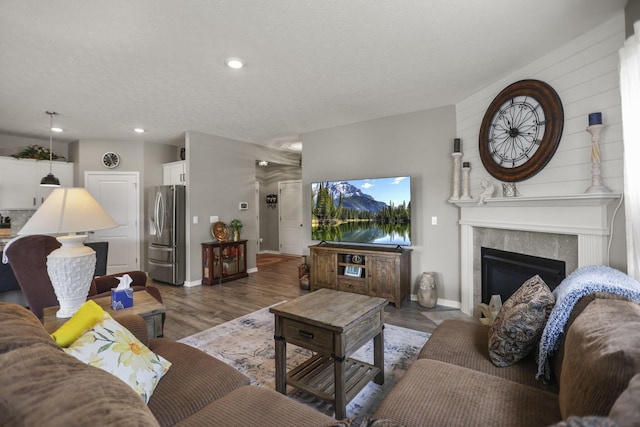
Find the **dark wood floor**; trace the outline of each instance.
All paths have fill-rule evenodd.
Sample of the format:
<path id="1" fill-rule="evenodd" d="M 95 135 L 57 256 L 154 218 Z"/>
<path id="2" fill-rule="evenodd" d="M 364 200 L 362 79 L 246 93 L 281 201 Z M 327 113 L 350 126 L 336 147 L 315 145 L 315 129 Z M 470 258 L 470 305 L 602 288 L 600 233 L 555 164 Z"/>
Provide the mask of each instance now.
<path id="1" fill-rule="evenodd" d="M 284 300 L 291 300 L 309 292 L 300 289 L 298 278 L 299 257 L 292 257 L 288 260 L 257 267 L 260 271 L 251 273 L 249 277 L 213 286 L 200 286 L 192 287 L 174 286 L 156 282 L 150 283 L 160 289 L 166 309 L 166 318 L 164 328 L 164 337 L 176 340 L 180 339 Z M 432 332 L 436 325 L 421 313 L 428 310 L 420 306 L 417 302 L 405 301 L 401 309 L 397 309 L 390 303 L 385 310 L 385 323 L 428 332 Z M 438 307 L 432 310 L 452 310 Z"/>

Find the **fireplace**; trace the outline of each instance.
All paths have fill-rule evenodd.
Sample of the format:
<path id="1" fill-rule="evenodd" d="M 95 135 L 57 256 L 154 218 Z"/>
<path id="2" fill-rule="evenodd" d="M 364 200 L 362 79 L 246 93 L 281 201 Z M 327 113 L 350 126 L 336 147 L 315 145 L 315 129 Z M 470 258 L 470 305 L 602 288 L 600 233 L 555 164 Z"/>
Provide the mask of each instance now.
<path id="1" fill-rule="evenodd" d="M 607 251 L 611 214 L 620 197 L 618 193 L 596 194 L 589 193 L 564 196 L 501 197 L 487 199 L 480 205 L 477 200 L 455 201 L 460 210 L 460 308 L 465 314 L 478 315 L 477 307 L 482 301 L 480 248 L 485 247 L 565 261 L 567 274 L 582 266 L 589 265 L 607 265 Z"/>
<path id="2" fill-rule="evenodd" d="M 488 304 L 492 295 L 500 295 L 503 302 L 510 296 L 527 280 L 538 273 L 552 291 L 566 277 L 566 265 L 565 261 L 546 258 L 490 248 L 481 247 L 481 271 L 482 279 L 481 283 L 482 297 L 481 302 Z"/>

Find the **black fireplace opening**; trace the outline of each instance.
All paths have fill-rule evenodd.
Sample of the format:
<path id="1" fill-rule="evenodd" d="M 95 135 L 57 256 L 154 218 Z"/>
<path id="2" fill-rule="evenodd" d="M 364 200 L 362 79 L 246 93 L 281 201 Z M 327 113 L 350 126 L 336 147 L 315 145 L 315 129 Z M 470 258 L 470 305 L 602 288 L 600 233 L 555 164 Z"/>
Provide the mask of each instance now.
<path id="1" fill-rule="evenodd" d="M 566 263 L 563 261 L 522 254 L 489 248 L 481 247 L 482 302 L 488 304 L 492 295 L 500 295 L 503 303 L 526 281 L 537 274 L 543 279 L 552 292 L 566 276 Z"/>

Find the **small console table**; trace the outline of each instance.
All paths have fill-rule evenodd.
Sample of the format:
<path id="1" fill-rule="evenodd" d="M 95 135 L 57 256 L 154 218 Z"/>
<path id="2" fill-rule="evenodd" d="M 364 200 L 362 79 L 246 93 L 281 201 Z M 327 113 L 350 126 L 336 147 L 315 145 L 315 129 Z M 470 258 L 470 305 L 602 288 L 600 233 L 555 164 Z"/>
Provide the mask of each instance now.
<path id="1" fill-rule="evenodd" d="M 246 262 L 247 240 L 234 241 L 218 242 L 220 241 L 202 243 L 202 285 L 212 285 L 242 278 L 248 276 Z"/>

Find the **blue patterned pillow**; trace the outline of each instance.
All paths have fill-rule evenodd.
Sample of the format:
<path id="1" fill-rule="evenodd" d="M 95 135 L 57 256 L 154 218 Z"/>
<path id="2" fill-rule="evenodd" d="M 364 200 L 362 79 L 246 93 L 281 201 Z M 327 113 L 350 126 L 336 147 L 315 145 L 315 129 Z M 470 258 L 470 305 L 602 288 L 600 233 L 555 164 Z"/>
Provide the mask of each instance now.
<path id="1" fill-rule="evenodd" d="M 534 348 L 543 330 L 549 315 L 555 303 L 555 298 L 544 281 L 537 275 L 525 282 L 502 306 L 489 332 L 489 355 L 492 362 L 497 366 L 502 367 L 509 366 L 525 358 Z"/>

